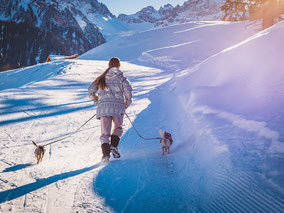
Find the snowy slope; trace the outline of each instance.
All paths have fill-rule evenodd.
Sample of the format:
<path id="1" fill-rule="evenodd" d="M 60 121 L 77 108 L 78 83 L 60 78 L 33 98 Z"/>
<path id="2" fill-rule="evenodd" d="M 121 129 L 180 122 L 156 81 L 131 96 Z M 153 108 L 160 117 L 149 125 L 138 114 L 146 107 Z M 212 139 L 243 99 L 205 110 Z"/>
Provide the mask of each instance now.
<path id="1" fill-rule="evenodd" d="M 232 45 L 236 44 L 255 32 L 257 28 L 256 26 L 246 29 L 247 23 L 242 24 L 238 23 L 220 22 L 213 22 L 206 21 L 202 22 L 191 22 L 158 29 L 148 30 L 139 33 L 127 35 L 112 40 L 96 48 L 89 51 L 81 56 L 79 58 L 86 59 L 107 60 L 115 55 L 125 61 L 157 67 L 173 71 L 179 71 L 202 61 L 210 56 L 215 54 Z"/>
<path id="2" fill-rule="evenodd" d="M 284 65 L 281 58 L 284 54 L 283 48 L 284 21 L 263 32 L 256 34 L 254 26 L 246 27 L 248 23 L 193 22 L 160 29 L 151 30 L 113 40 L 81 56 L 80 60 L 58 61 L 13 71 L 1 73 L 0 94 L 0 136 L 1 140 L 0 157 L 0 212 L 202 212 L 282 212 L 284 208 L 283 161 L 283 69 Z M 95 107 L 87 97 L 87 86 L 106 68 L 108 58 L 118 56 L 123 60 L 122 69 L 133 84 L 134 100 L 127 112 L 142 135 L 146 137 L 158 137 L 158 129 L 165 129 L 172 133 L 174 141 L 171 155 L 161 156 L 159 141 L 145 141 L 139 138 L 127 119 L 123 120 L 125 133 L 120 143 L 121 159 L 112 161 L 107 165 L 100 165 L 101 152 L 99 142 L 100 128 L 99 121 L 93 120 L 71 138 L 47 147 L 47 152 L 42 164 L 34 166 L 33 147 L 30 140 L 35 140 L 41 144 L 57 139 L 75 130 L 95 113 Z"/>

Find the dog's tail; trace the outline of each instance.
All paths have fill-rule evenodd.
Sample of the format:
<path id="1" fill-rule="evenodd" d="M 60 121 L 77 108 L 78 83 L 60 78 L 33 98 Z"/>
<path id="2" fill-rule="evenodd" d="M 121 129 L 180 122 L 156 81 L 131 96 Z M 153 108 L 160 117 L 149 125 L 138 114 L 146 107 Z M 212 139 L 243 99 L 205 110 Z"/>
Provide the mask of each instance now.
<path id="1" fill-rule="evenodd" d="M 159 130 L 159 133 L 162 138 L 164 137 L 164 131 L 163 130 Z"/>
<path id="2" fill-rule="evenodd" d="M 36 141 L 32 141 L 33 144 L 37 147 L 39 146 L 34 142 Z"/>

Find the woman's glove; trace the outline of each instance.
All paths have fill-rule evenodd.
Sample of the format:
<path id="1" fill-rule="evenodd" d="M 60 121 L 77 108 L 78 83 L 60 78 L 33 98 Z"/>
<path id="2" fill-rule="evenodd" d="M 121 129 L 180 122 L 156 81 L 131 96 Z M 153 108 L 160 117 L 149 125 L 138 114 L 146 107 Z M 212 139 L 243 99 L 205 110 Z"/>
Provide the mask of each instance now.
<path id="1" fill-rule="evenodd" d="M 98 104 L 98 96 L 96 95 L 92 96 L 95 98 L 93 100 L 96 105 Z"/>
<path id="2" fill-rule="evenodd" d="M 96 94 L 97 90 L 96 86 L 96 82 L 95 81 L 89 86 L 88 91 L 88 93 L 91 100 L 93 100 L 93 101 L 97 106 L 98 102 L 98 96 Z"/>

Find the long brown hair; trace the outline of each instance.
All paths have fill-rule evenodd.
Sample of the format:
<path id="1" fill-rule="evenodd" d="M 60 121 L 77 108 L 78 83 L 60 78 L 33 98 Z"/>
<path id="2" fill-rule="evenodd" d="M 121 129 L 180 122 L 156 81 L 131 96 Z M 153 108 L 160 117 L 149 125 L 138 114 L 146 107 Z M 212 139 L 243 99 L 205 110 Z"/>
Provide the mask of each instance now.
<path id="1" fill-rule="evenodd" d="M 109 66 L 106 71 L 99 76 L 96 80 L 96 85 L 97 89 L 102 89 L 103 91 L 106 87 L 107 88 L 106 82 L 106 78 L 105 77 L 107 73 L 112 67 L 116 67 L 120 68 L 121 64 L 120 59 L 116 57 L 112 57 L 114 58 L 111 58 L 109 62 Z"/>

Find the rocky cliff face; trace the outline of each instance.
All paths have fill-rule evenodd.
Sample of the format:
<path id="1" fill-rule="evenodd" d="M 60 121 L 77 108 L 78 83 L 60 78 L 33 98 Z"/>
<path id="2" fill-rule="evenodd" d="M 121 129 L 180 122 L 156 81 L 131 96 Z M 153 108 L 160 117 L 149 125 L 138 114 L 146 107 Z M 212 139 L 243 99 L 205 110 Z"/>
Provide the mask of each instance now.
<path id="1" fill-rule="evenodd" d="M 187 0 L 182 6 L 178 6 L 174 7 L 170 4 L 168 4 L 158 10 L 156 10 L 150 6 L 143 9 L 135 14 L 131 15 L 120 14 L 118 17 L 120 20 L 130 24 L 134 24 L 141 23 L 145 22 L 152 23 L 156 26 L 166 26 L 172 23 L 181 23 L 190 21 L 203 20 L 221 20 L 225 14 L 221 10 L 221 6 L 224 4 L 225 0 Z"/>
<path id="2" fill-rule="evenodd" d="M 96 0 L 12 0 L 2 0 L 0 8 L 0 70 L 4 70 L 8 68 L 15 68 L 23 66 L 32 65 L 40 62 L 44 62 L 49 54 L 55 54 L 70 55 L 85 52 L 105 42 L 104 38 L 95 22 L 89 17 L 107 17 L 112 18 L 114 17 L 110 12 L 107 7 Z"/>

